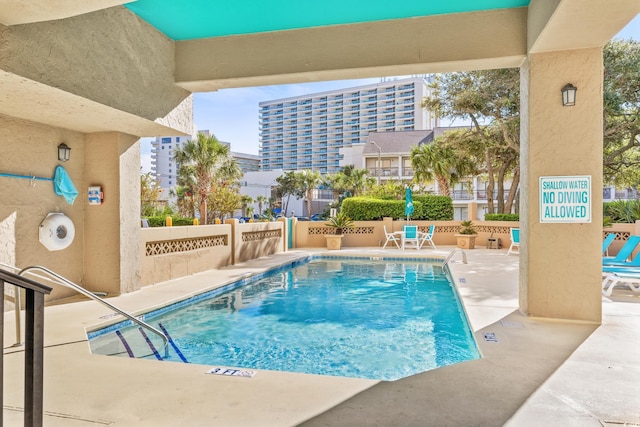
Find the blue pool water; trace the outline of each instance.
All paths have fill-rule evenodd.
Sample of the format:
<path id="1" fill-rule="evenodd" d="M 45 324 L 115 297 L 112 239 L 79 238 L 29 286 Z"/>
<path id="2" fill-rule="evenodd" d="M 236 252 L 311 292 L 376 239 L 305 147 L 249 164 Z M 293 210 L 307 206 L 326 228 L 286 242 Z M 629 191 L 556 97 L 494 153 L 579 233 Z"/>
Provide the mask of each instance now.
<path id="1" fill-rule="evenodd" d="M 422 262 L 314 258 L 309 261 L 278 270 L 247 284 L 158 315 L 146 315 L 146 321 L 155 326 L 162 323 L 189 363 L 364 378 L 383 380 L 393 380 L 442 366 L 478 358 L 479 354 L 454 288 L 438 265 Z M 97 332 L 89 339 L 94 353 L 128 355 L 113 332 L 105 333 Z M 136 327 L 120 329 L 136 356 L 149 356 L 150 351 Z M 171 351 L 168 360 L 180 361 L 178 355 Z"/>

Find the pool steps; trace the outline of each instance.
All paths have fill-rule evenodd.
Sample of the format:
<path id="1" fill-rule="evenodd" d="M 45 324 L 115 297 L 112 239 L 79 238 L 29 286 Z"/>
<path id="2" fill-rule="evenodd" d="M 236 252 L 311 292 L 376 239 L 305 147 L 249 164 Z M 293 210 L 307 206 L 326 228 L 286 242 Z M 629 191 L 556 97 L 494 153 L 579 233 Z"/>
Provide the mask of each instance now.
<path id="1" fill-rule="evenodd" d="M 189 363 L 186 358 L 180 350 L 169 334 L 165 327 L 159 322 L 159 327 L 166 336 L 167 336 L 169 343 L 172 347 L 181 360 L 185 363 Z M 148 336 L 144 331 L 142 327 L 137 328 L 141 334 L 152 351 L 157 360 L 163 361 L 163 359 Z M 130 358 L 136 358 L 130 346 L 120 331 L 121 330 L 116 330 L 115 333 L 118 337 L 122 343 L 126 351 Z M 165 353 L 165 358 L 168 357 L 168 351 L 166 355 Z"/>
<path id="2" fill-rule="evenodd" d="M 36 270 L 47 274 L 50 277 L 42 276 L 37 274 L 31 273 L 35 277 L 49 281 L 64 286 L 73 290 L 110 308 L 131 321 L 161 337 L 163 341 L 163 348 L 165 351 L 165 357 L 168 356 L 168 345 L 169 341 L 165 334 L 142 320 L 113 305 L 100 297 L 98 293 L 93 293 L 78 285 L 55 272 L 45 267 L 36 265 L 31 266 L 21 269 L 4 263 L 0 263 L 3 266 L 19 271 L 17 274 L 23 276 L 27 273 Z M 18 337 L 20 332 L 19 317 L 17 317 L 16 329 Z M 107 294 L 101 294 L 103 297 Z M 15 305 L 19 307 L 20 304 Z"/>

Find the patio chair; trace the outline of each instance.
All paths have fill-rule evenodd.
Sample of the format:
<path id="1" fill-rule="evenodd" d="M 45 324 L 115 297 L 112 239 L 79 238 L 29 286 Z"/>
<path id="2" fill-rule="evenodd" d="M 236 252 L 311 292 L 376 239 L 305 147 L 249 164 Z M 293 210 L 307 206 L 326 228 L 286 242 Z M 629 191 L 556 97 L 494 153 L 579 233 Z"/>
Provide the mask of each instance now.
<path id="1" fill-rule="evenodd" d="M 406 225 L 404 227 L 403 225 L 404 237 L 402 240 L 402 249 L 404 250 L 407 246 L 407 245 L 415 247 L 418 251 L 420 248 L 420 237 L 418 231 L 418 226 Z"/>
<path id="2" fill-rule="evenodd" d="M 608 257 L 608 250 L 610 246 L 615 239 L 616 237 L 616 233 L 609 233 L 605 238 L 602 243 L 602 256 L 607 255 Z"/>
<path id="3" fill-rule="evenodd" d="M 383 226 L 386 239 L 385 243 L 382 248 L 386 248 L 387 244 L 390 242 L 396 243 L 395 244 L 398 249 L 402 248 L 401 247 L 401 243 L 402 239 L 400 233 L 391 232 L 391 233 L 387 232 L 386 228 L 386 224 L 385 226 Z"/>
<path id="4" fill-rule="evenodd" d="M 519 228 L 511 228 L 510 230 L 511 240 L 511 244 L 508 250 L 507 255 L 509 255 L 513 252 L 519 254 L 520 236 L 520 232 Z M 513 250 L 517 248 L 517 252 Z"/>
<path id="5" fill-rule="evenodd" d="M 429 226 L 428 232 L 424 233 L 419 233 L 420 237 L 420 249 L 426 243 L 428 243 L 433 249 L 437 249 L 435 245 L 432 240 L 435 229 L 435 224 L 434 226 L 433 224 Z"/>
<path id="6" fill-rule="evenodd" d="M 630 260 L 629 259 L 640 244 L 640 236 L 631 235 L 615 257 L 603 257 L 603 266 L 612 266 L 635 267 L 640 267 L 640 251 Z"/>
<path id="7" fill-rule="evenodd" d="M 603 295 L 607 296 L 611 296 L 614 287 L 618 285 L 626 285 L 634 292 L 640 292 L 640 271 L 623 271 L 626 269 L 621 267 L 620 271 L 608 273 L 604 278 L 602 284 L 603 289 L 602 290 Z"/>

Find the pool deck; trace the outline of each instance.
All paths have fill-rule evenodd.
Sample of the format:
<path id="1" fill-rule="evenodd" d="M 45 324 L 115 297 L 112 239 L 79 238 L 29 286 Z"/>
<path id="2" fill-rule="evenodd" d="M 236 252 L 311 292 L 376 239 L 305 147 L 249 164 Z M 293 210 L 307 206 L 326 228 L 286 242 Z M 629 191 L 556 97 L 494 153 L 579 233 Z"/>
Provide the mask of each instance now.
<path id="1" fill-rule="evenodd" d="M 455 255 L 451 269 L 483 358 L 426 372 L 393 382 L 386 382 L 259 370 L 253 378 L 228 377 L 205 374 L 207 366 L 90 355 L 85 329 L 104 322 L 113 312 L 96 302 L 82 300 L 45 308 L 44 427 L 111 426 L 308 426 L 416 426 L 425 427 L 518 426 L 608 427 L 640 426 L 640 294 L 617 288 L 610 299 L 604 298 L 602 325 L 525 317 L 518 310 L 518 255 L 506 256 L 506 250 L 478 249 L 467 251 L 467 264 L 462 263 L 460 254 Z M 158 307 L 218 284 L 269 268 L 307 252 L 327 253 L 326 250 L 293 251 L 152 286 L 108 300 L 114 305 L 132 312 Z M 10 347 L 15 342 L 13 312 L 5 313 L 4 422 L 6 426 L 23 425 L 23 347 Z M 445 257 L 454 247 L 409 250 L 362 248 L 331 251 L 330 255 L 406 256 Z"/>

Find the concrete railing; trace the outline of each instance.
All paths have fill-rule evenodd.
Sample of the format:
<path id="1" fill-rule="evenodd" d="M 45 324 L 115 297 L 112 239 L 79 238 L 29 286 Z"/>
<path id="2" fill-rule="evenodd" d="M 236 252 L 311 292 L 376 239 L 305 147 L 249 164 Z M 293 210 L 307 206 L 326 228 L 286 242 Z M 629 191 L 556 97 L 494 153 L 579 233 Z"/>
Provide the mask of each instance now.
<path id="1" fill-rule="evenodd" d="M 140 285 L 144 286 L 177 278 L 208 270 L 222 267 L 269 255 L 286 250 L 286 233 L 284 221 L 240 224 L 238 220 L 232 219 L 222 224 L 214 225 L 141 228 L 141 276 Z"/>
<path id="2" fill-rule="evenodd" d="M 389 232 L 402 230 L 402 226 L 407 224 L 408 221 L 385 218 L 380 221 L 356 221 L 354 228 L 345 230 L 342 242 L 343 247 L 373 247 L 383 245 L 385 241 L 384 226 Z M 294 247 L 300 248 L 311 247 L 324 247 L 326 243 L 324 235 L 333 234 L 333 229 L 326 226 L 324 221 L 297 221 L 295 225 L 294 238 Z M 497 221 L 474 221 L 478 234 L 476 240 L 476 246 L 486 246 L 488 238 L 499 238 L 503 247 L 508 247 L 510 243 L 510 228 L 519 226 L 519 222 Z M 411 221 L 411 225 L 417 225 L 420 231 L 426 232 L 431 224 L 436 224 L 433 240 L 436 245 L 456 245 L 456 239 L 455 234 L 459 233 L 460 221 Z"/>

